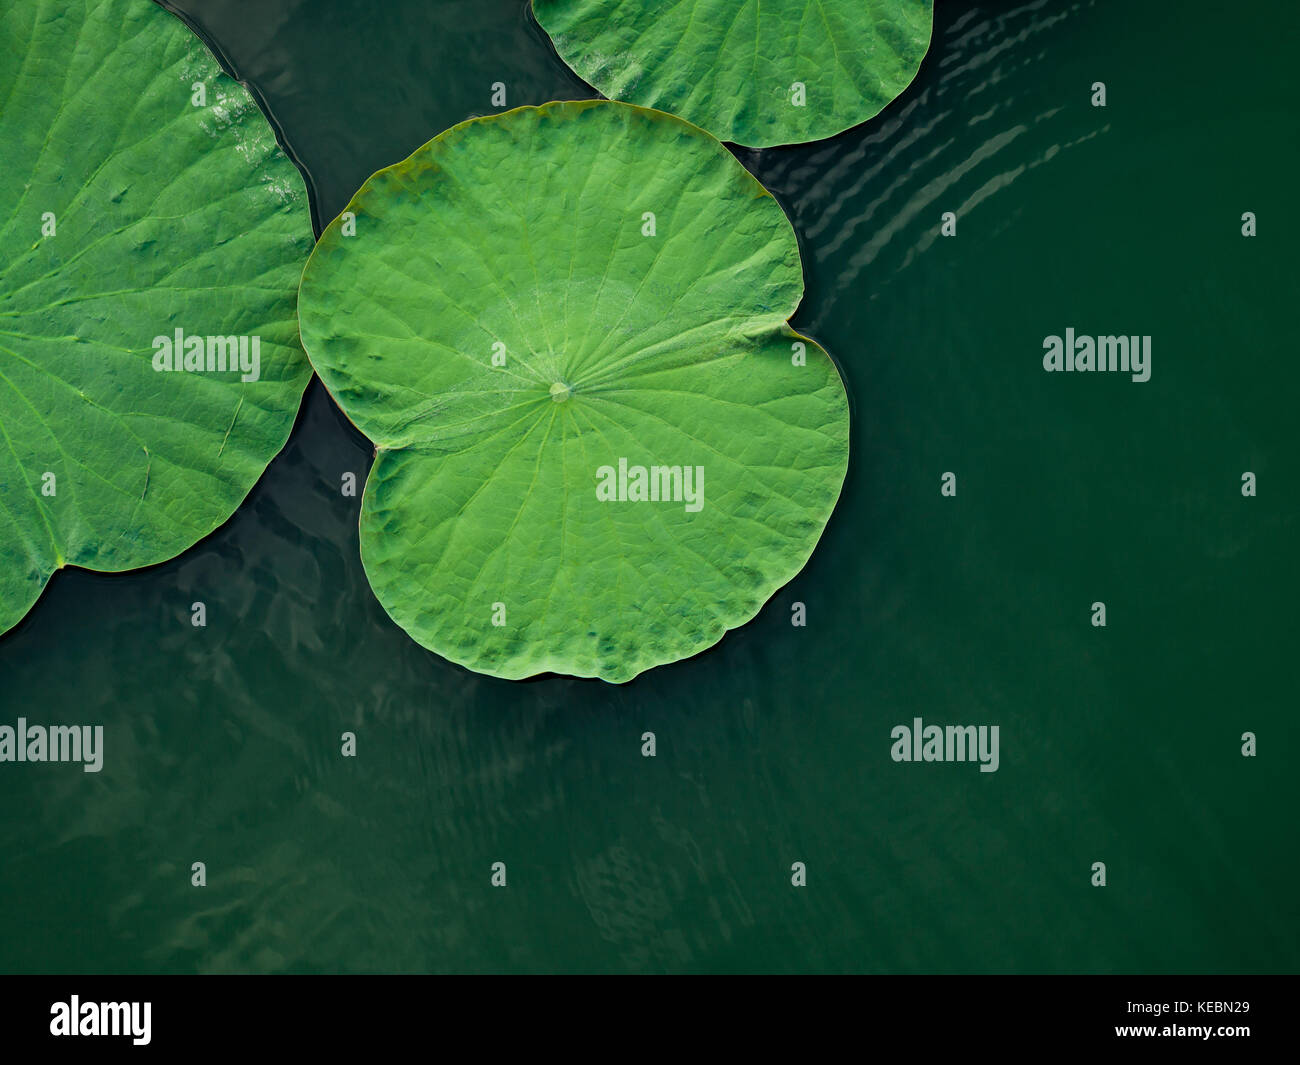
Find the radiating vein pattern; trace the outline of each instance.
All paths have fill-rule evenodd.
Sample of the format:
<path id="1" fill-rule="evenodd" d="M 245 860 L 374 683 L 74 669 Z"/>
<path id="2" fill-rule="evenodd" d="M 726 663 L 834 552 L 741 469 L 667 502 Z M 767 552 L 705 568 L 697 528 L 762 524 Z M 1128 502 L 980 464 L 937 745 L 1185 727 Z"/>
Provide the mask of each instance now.
<path id="1" fill-rule="evenodd" d="M 360 550 L 373 589 L 388 613 L 421 644 L 474 670 L 513 679 L 550 671 L 619 682 L 704 649 L 747 620 L 806 563 L 838 497 L 848 461 L 848 413 L 844 386 L 828 354 L 786 325 L 804 291 L 795 233 L 775 201 L 714 137 L 672 116 L 620 103 L 587 101 L 526 108 L 458 125 L 368 181 L 323 236 L 304 273 L 300 310 L 305 348 L 326 386 L 379 451 L 363 496 Z"/>
<path id="2" fill-rule="evenodd" d="M 914 78 L 930 43 L 934 0 L 628 0 L 532 0 L 535 17 L 553 41 L 562 60 L 606 97 L 665 110 L 691 121 L 724 140 L 755 147 L 800 143 L 829 137 L 873 117 L 901 93 Z"/>
<path id="3" fill-rule="evenodd" d="M 119 571 L 163 561 L 193 544 L 229 517 L 286 439 L 310 372 L 296 335 L 296 283 L 313 241 L 305 188 L 253 100 L 181 22 L 149 0 L 21 0 L 0 10 L 0 469 L 0 632 L 21 620 L 55 569 L 65 564 Z M 241 341 L 257 372 L 218 371 Z M 160 369 L 158 338 L 192 343 L 187 365 L 184 347 Z"/>

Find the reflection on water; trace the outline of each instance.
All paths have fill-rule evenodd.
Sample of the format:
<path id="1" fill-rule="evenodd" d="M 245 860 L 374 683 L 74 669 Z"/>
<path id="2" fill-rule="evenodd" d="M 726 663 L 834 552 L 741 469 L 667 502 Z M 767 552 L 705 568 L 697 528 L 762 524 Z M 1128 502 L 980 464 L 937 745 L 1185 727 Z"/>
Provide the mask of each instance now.
<path id="1" fill-rule="evenodd" d="M 834 352 L 850 389 L 855 420 L 852 464 L 841 505 L 807 571 L 715 649 L 620 687 L 553 677 L 516 684 L 473 675 L 422 650 L 389 622 L 369 592 L 357 555 L 357 500 L 339 492 L 343 472 L 365 475 L 371 449 L 314 384 L 291 441 L 233 521 L 177 561 L 129 576 L 60 573 L 28 620 L 0 642 L 1 718 L 105 725 L 105 770 L 91 775 L 58 766 L 0 766 L 0 968 L 16 970 L 953 971 L 1295 969 L 1300 957 L 1290 820 L 1297 796 L 1292 672 L 1296 456 L 1287 316 L 1297 279 L 1287 227 L 1297 153 L 1283 8 L 1233 10 L 1231 48 L 1218 4 L 939 2 L 933 49 L 913 87 L 878 119 L 819 145 L 737 153 L 785 205 L 801 238 L 809 287 L 795 324 Z M 181 5 L 269 106 L 330 219 L 364 178 L 465 116 L 488 112 L 492 82 L 506 82 L 511 105 L 591 95 L 556 59 L 518 0 L 419 2 L 186 0 Z M 1042 373 L 1042 338 L 1068 328 L 1154 336 L 1152 381 Z M 913 720 L 1000 725 L 1001 768 L 891 762 L 890 728 Z M 1242 500 L 1240 471 L 1259 474 L 1260 496 Z M 1239 236 L 1241 211 L 1258 213 L 1260 237 Z M 1243 760 L 1238 737 L 1251 729 L 1262 756 Z M 207 602 L 207 629 L 187 624 L 192 601 Z M 207 863 L 207 888 L 190 887 L 191 862 Z M 1088 624 L 1095 600 L 1108 603 L 1108 627 Z M 1096 860 L 1107 862 L 1109 886 L 1088 886 Z M 1107 82 L 1107 108 L 1089 105 L 1093 82 Z M 940 497 L 942 472 L 957 473 L 957 497 Z M 342 732 L 356 733 L 357 758 L 340 757 Z M 657 757 L 641 757 L 642 732 L 657 733 Z M 807 605 L 807 628 L 789 625 L 793 602 Z M 793 862 L 807 864 L 807 888 L 791 887 Z M 496 861 L 507 864 L 508 887 L 489 886 Z M 957 236 L 940 236 L 942 213 L 955 214 Z M 1222 915 L 1249 913 L 1249 935 Z"/>

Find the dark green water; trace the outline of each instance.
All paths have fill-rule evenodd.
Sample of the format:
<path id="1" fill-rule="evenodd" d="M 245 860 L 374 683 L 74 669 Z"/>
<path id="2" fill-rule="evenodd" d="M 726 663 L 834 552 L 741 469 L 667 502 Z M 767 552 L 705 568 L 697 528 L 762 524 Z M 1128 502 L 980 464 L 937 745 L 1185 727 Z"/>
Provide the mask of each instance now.
<path id="1" fill-rule="evenodd" d="M 854 403 L 853 460 L 841 503 L 810 566 L 753 621 L 707 653 L 617 687 L 554 677 L 516 684 L 473 675 L 421 649 L 385 618 L 357 560 L 357 500 L 339 495 L 340 474 L 367 469 L 371 449 L 314 384 L 290 442 L 233 520 L 175 562 L 127 576 L 61 572 L 27 620 L 0 642 L 0 720 L 105 725 L 105 769 L 94 775 L 66 765 L 0 766 L 0 969 L 7 971 L 1296 971 L 1300 965 L 1296 680 L 1297 372 L 1292 348 L 1297 286 L 1295 4 L 1131 1 L 938 3 L 933 47 L 914 86 L 878 119 L 812 147 L 738 153 L 788 210 L 803 243 L 809 294 L 795 322 L 839 359 Z M 364 178 L 465 116 L 488 112 L 492 82 L 506 82 L 511 106 L 590 94 L 557 60 L 520 1 L 184 0 L 181 5 L 267 103 L 328 221 Z M 1151 334 L 1152 379 L 1042 372 L 1042 338 L 1071 326 L 1082 334 Z M 999 724 L 1001 768 L 892 762 L 890 728 L 919 716 L 928 723 Z M 207 602 L 207 629 L 188 624 L 192 601 Z M 358 734 L 358 757 L 339 757 L 342 731 Z M 508 888 L 489 886 L 492 862 L 508 864 Z M 942 212 L 958 214 L 958 236 L 939 237 Z M 208 887 L 189 886 L 194 860 L 207 862 Z M 1259 236 L 1241 237 L 1241 212 L 1257 213 Z M 1242 471 L 1258 474 L 1258 497 L 1240 495 Z M 940 497 L 942 472 L 958 474 L 958 496 Z M 640 757 L 645 730 L 658 734 L 658 757 Z M 1242 732 L 1257 733 L 1258 757 L 1241 757 Z M 790 886 L 793 861 L 807 863 L 807 888 Z M 790 626 L 793 602 L 807 604 L 807 628 Z M 1089 105 L 1093 82 L 1106 82 L 1107 107 Z M 1107 887 L 1090 886 L 1094 861 L 1107 863 Z"/>

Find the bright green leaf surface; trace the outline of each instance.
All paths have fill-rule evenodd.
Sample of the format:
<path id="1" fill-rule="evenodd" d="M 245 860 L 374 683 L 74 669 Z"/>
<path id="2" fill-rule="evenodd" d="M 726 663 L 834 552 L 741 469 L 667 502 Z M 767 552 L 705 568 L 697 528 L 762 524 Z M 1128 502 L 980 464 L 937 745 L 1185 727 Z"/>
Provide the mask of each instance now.
<path id="1" fill-rule="evenodd" d="M 561 59 L 605 96 L 675 113 L 727 141 L 757 147 L 804 142 L 826 138 L 873 117 L 903 91 L 916 75 L 930 40 L 934 0 L 532 0 L 536 18 L 554 42 Z"/>
<path id="2" fill-rule="evenodd" d="M 21 619 L 56 568 L 68 563 L 99 570 L 125 570 L 169 559 L 213 530 L 234 511 L 288 435 L 310 372 L 296 336 L 295 285 L 313 239 L 305 188 L 256 105 L 183 24 L 148 0 L 19 0 L 0 9 L 0 546 L 0 632 Z M 247 369 L 208 371 L 205 339 L 202 371 L 155 371 L 155 337 L 248 337 Z M 253 337 L 259 357 L 253 381 Z"/>
<path id="3" fill-rule="evenodd" d="M 521 109 L 459 125 L 366 182 L 342 217 L 328 227 L 305 269 L 299 301 L 304 344 L 321 378 L 350 417 L 378 446 L 360 517 L 362 561 L 381 605 L 421 644 L 474 670 L 512 679 L 547 671 L 625 681 L 648 668 L 699 652 L 745 621 L 805 564 L 836 502 L 848 461 L 848 410 L 843 385 L 827 353 L 786 326 L 803 293 L 796 237 L 777 203 L 713 137 L 671 116 L 623 104 L 589 101 Z M 620 468 L 682 467 L 681 480 L 664 475 L 667 500 L 638 500 L 632 487 L 599 499 L 600 467 Z M 684 471 L 704 469 L 701 506 L 692 510 Z"/>

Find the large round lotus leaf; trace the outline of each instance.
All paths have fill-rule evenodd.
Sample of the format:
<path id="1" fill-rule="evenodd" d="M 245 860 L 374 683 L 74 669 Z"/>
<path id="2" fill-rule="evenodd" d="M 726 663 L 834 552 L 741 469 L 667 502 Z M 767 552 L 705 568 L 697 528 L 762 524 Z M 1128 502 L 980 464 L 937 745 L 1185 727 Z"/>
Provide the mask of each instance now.
<path id="1" fill-rule="evenodd" d="M 691 121 L 724 140 L 755 147 L 804 142 L 826 138 L 873 117 L 902 92 L 915 77 L 931 37 L 934 0 L 532 0 L 535 17 L 554 42 L 561 59 L 605 96 L 668 111 Z"/>
<path id="2" fill-rule="evenodd" d="M 181 22 L 148 0 L 20 0 L 0 11 L 0 632 L 21 619 L 56 568 L 69 564 L 100 570 L 121 570 L 159 562 L 192 545 L 231 515 L 288 435 L 310 371 L 296 337 L 295 286 L 312 238 L 305 188 L 256 105 Z M 182 370 L 155 369 L 169 362 L 180 330 Z"/>
<path id="3" fill-rule="evenodd" d="M 362 561 L 381 605 L 421 644 L 476 671 L 513 679 L 548 671 L 619 681 L 702 650 L 748 619 L 805 564 L 830 515 L 847 469 L 848 415 L 844 387 L 827 353 L 786 326 L 803 293 L 795 233 L 775 201 L 714 138 L 673 116 L 617 103 L 586 101 L 525 108 L 459 125 L 369 180 L 322 237 L 304 272 L 299 301 L 304 344 L 319 374 L 347 414 L 378 445 L 360 516 Z"/>

